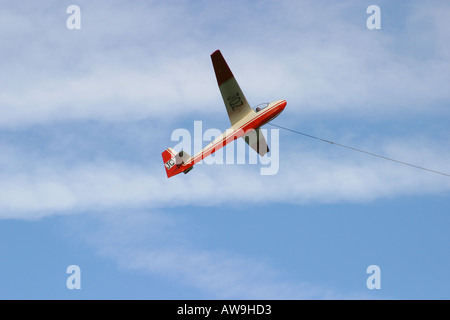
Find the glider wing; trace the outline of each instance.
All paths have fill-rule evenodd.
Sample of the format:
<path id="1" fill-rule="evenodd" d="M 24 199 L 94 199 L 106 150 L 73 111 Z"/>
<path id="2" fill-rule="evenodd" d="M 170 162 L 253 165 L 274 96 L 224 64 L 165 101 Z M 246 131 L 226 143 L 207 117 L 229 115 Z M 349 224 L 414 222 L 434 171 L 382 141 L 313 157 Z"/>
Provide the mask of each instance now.
<path id="1" fill-rule="evenodd" d="M 232 73 L 220 51 L 216 50 L 211 56 L 212 61 L 216 77 L 221 94 L 226 107 L 229 118 L 232 125 L 253 111 L 246 99 L 244 95 Z"/>
<path id="2" fill-rule="evenodd" d="M 261 128 L 257 128 L 257 129 L 251 131 L 243 136 L 242 136 L 245 142 L 260 155 L 263 156 L 268 152 L 269 152 L 269 149 L 265 138 L 264 135 L 260 129 Z"/>

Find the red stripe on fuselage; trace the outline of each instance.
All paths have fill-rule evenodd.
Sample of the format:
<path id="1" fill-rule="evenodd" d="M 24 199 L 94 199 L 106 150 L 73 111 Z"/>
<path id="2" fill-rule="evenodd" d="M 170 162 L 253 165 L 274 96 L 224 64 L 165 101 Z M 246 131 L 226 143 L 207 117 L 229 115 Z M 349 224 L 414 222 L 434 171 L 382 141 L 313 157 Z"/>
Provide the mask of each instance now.
<path id="1" fill-rule="evenodd" d="M 287 101 L 283 100 L 271 107 L 261 110 L 258 115 L 241 126 L 232 131 L 228 134 L 221 140 L 201 151 L 193 157 L 186 163 L 179 167 L 176 171 L 183 171 L 194 165 L 198 162 L 205 158 L 226 145 L 249 132 L 250 130 L 258 128 L 271 120 L 284 110 Z"/>

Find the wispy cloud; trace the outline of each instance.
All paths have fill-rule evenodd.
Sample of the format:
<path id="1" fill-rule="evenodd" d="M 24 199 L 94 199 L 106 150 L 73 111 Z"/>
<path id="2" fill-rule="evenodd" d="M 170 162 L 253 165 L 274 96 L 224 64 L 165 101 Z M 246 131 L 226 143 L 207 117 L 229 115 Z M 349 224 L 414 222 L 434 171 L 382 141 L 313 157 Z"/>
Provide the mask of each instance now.
<path id="1" fill-rule="evenodd" d="M 134 270 L 163 278 L 180 285 L 198 289 L 210 299 L 220 298 L 225 299 L 366 299 L 370 296 L 362 292 L 343 293 L 334 289 L 298 280 L 286 280 L 290 276 L 284 271 L 278 269 L 265 259 L 252 258 L 223 250 L 210 250 L 199 248 L 192 243 L 183 233 L 185 226 L 181 222 L 176 222 L 166 214 L 162 214 L 156 211 L 126 211 L 121 213 L 114 211 L 107 214 L 87 217 L 85 224 L 78 224 L 77 237 L 95 247 L 100 256 L 114 260 L 121 269 Z"/>
<path id="2" fill-rule="evenodd" d="M 212 17 L 220 18 L 219 12 L 226 7 L 219 3 L 204 2 L 200 14 L 190 15 L 194 9 L 190 3 L 179 3 L 167 7 L 153 2 L 144 5 L 109 7 L 87 3 L 82 7 L 83 27 L 78 32 L 65 29 L 65 13 L 52 8 L 51 14 L 38 11 L 45 19 L 36 22 L 36 12 L 30 9 L 1 11 L 6 21 L 17 21 L 1 31 L 5 51 L 10 53 L 2 59 L 0 122 L 1 127 L 83 119 L 106 120 L 141 119 L 146 117 L 167 118 L 179 117 L 186 113 L 200 111 L 204 114 L 211 112 L 211 105 L 221 103 L 209 59 L 209 53 L 218 48 L 223 50 L 250 100 L 256 104 L 270 99 L 285 98 L 299 108 L 291 108 L 291 114 L 302 112 L 332 112 L 338 115 L 350 110 L 354 113 L 384 113 L 396 115 L 409 111 L 447 113 L 441 103 L 450 98 L 445 86 L 449 81 L 450 67 L 444 54 L 448 47 L 440 40 L 448 38 L 448 32 L 437 11 L 448 12 L 448 6 L 424 10 L 417 4 L 402 34 L 396 36 L 412 40 L 403 44 L 415 48 L 414 37 L 424 38 L 417 24 L 427 20 L 426 30 L 432 29 L 435 37 L 427 40 L 426 59 L 396 53 L 395 38 L 390 32 L 369 32 L 354 13 L 354 3 L 328 5 L 286 2 L 277 6 L 277 10 L 272 14 L 272 4 L 268 2 L 255 11 L 262 16 L 271 13 L 270 21 L 249 19 L 237 20 L 238 25 L 247 31 L 234 43 L 236 28 L 218 23 Z M 234 3 L 241 15 L 254 10 L 240 3 Z M 11 42 L 9 38 L 11 28 L 24 35 Z M 185 24 L 185 28 L 174 28 L 181 23 Z M 20 52 L 20 60 L 12 51 Z"/>
<path id="3" fill-rule="evenodd" d="M 0 173 L 0 210 L 2 218 L 37 218 L 42 216 L 73 211 L 134 207 L 146 207 L 159 208 L 189 205 L 205 206 L 224 205 L 231 199 L 236 202 L 260 204 L 285 202 L 290 203 L 363 202 L 381 198 L 405 195 L 445 193 L 450 189 L 450 182 L 448 177 L 426 172 L 377 159 L 345 153 L 338 158 L 319 152 L 296 151 L 294 146 L 290 151 L 282 151 L 280 172 L 273 176 L 260 176 L 258 167 L 254 165 L 198 165 L 191 174 L 166 179 L 162 163 L 153 163 L 148 166 L 132 165 L 126 162 L 116 162 L 105 160 L 89 163 L 78 162 L 72 165 L 68 165 L 47 159 L 23 163 L 18 167 L 14 167 L 15 159 L 6 157 L 2 158 L 3 168 L 10 168 Z M 446 169 L 446 153 L 427 147 L 413 148 L 407 143 L 398 141 L 385 146 L 386 155 L 417 163 L 417 159 L 424 159 L 417 164 L 427 166 L 429 161 L 438 168 Z M 295 164 L 295 173 L 292 167 L 286 164 Z M 265 190 L 259 194 L 253 190 Z"/>

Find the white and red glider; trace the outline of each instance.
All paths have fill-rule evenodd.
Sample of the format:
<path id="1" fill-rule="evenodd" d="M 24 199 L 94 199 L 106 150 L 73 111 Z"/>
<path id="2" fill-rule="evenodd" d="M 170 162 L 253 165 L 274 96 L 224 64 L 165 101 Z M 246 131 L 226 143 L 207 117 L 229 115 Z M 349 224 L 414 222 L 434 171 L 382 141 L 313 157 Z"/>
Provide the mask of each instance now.
<path id="1" fill-rule="evenodd" d="M 194 156 L 192 158 L 186 151 L 181 151 L 177 153 L 171 148 L 166 149 L 162 154 L 167 176 L 169 178 L 182 172 L 187 173 L 192 170 L 194 165 L 200 161 L 239 137 L 243 137 L 245 141 L 251 147 L 259 154 L 263 157 L 269 150 L 265 137 L 259 128 L 279 115 L 284 109 L 287 103 L 285 100 L 279 100 L 269 103 L 263 108 L 251 108 L 233 75 L 219 49 L 211 55 L 212 62 L 220 91 L 232 126 L 223 133 Z"/>

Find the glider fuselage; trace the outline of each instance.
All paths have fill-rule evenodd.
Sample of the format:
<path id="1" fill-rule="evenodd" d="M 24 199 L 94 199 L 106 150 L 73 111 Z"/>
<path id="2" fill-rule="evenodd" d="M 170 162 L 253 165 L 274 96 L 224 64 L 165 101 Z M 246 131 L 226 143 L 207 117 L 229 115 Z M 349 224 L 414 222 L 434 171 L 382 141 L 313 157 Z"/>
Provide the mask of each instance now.
<path id="1" fill-rule="evenodd" d="M 233 125 L 199 152 L 176 168 L 172 175 L 174 175 L 188 170 L 197 163 L 223 147 L 229 143 L 256 129 L 269 122 L 280 114 L 284 109 L 287 103 L 285 100 L 279 100 L 272 102 L 266 107 L 258 112 L 254 110 Z"/>

